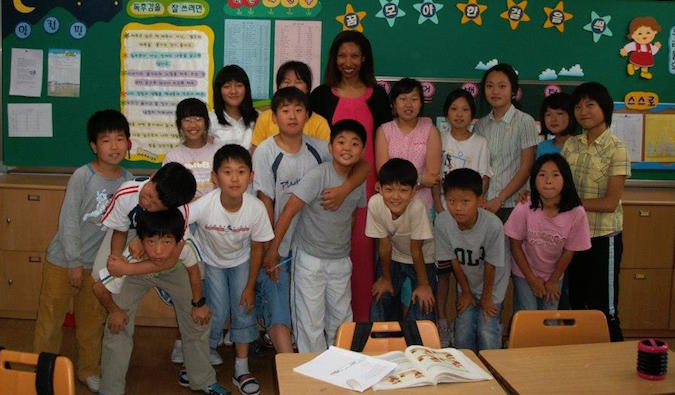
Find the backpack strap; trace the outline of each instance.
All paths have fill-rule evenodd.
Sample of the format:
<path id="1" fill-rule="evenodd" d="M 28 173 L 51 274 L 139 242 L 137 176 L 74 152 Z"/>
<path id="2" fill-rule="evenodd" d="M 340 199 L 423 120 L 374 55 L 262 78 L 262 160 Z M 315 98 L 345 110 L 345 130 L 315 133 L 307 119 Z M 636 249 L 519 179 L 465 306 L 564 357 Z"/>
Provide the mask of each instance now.
<path id="1" fill-rule="evenodd" d="M 271 167 L 273 175 L 275 185 L 276 185 L 277 179 L 277 174 L 280 163 L 283 157 L 283 153 L 280 152 L 275 158 L 273 162 Z"/>
<path id="2" fill-rule="evenodd" d="M 320 155 L 316 149 L 311 145 L 309 143 L 305 143 L 307 148 L 309 151 L 314 157 L 318 163 L 319 164 L 323 163 Z"/>
<path id="3" fill-rule="evenodd" d="M 351 350 L 357 352 L 362 352 L 370 336 L 372 328 L 373 322 L 358 322 L 355 324 L 355 328 L 352 340 Z"/>
<path id="4" fill-rule="evenodd" d="M 418 326 L 416 321 L 406 321 L 399 323 L 401 327 L 407 346 L 416 345 L 423 345 L 423 343 L 419 331 Z"/>
<path id="5" fill-rule="evenodd" d="M 53 386 L 54 372 L 57 354 L 45 352 L 41 352 L 38 357 L 35 382 L 36 391 L 38 395 L 54 395 Z"/>

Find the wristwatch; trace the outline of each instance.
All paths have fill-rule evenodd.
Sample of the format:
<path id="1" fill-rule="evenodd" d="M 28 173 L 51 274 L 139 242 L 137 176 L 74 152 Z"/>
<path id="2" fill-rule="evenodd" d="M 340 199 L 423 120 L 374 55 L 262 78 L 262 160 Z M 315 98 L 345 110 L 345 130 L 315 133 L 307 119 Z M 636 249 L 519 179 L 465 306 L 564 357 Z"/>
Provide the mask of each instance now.
<path id="1" fill-rule="evenodd" d="M 203 295 L 199 300 L 195 302 L 196 301 L 191 301 L 192 306 L 195 307 L 201 307 L 205 305 L 206 301 L 205 297 Z"/>

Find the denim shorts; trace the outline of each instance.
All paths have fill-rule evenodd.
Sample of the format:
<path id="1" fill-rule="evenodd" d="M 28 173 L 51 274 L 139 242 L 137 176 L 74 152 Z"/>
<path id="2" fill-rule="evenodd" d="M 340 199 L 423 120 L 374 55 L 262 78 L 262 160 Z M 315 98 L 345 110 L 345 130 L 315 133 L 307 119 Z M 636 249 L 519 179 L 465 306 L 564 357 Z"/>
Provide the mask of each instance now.
<path id="1" fill-rule="evenodd" d="M 502 328 L 500 319 L 502 303 L 494 304 L 498 312 L 496 316 L 489 316 L 486 321 L 483 317 L 483 312 L 480 305 L 480 295 L 474 294 L 474 297 L 478 304 L 470 306 L 461 314 L 458 314 L 455 320 L 455 348 L 462 349 L 470 349 L 476 352 L 487 349 L 499 349 L 502 345 Z M 462 294 L 458 292 L 458 297 Z"/>
<path id="2" fill-rule="evenodd" d="M 290 256 L 281 259 L 279 269 L 279 281 L 275 283 L 267 274 L 262 267 L 257 278 L 256 289 L 256 299 L 258 315 L 262 317 L 266 328 L 270 328 L 272 325 L 279 324 L 291 327 L 290 304 L 290 278 L 289 273 L 292 260 Z"/>

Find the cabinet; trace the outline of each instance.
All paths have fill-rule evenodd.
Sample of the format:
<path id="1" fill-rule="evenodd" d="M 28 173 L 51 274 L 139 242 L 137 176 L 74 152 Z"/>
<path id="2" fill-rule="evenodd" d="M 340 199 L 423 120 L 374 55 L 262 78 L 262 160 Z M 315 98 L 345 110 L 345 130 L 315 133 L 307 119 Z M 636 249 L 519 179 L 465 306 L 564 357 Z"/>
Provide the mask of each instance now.
<path id="1" fill-rule="evenodd" d="M 58 228 L 58 219 L 69 176 L 31 175 L 0 175 L 0 317 L 30 319 L 36 319 L 42 276 L 42 266 L 45 261 L 47 248 Z M 164 304 L 154 292 L 148 292 L 138 309 L 136 321 L 139 325 L 160 326 L 176 326 L 174 309 Z"/>

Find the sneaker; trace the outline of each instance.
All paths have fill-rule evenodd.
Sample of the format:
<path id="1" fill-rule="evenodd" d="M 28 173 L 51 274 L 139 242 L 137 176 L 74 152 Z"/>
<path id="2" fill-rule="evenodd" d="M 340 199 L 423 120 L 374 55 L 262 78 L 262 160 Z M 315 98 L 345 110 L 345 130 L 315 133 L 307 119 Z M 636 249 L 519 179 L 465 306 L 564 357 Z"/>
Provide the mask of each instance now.
<path id="1" fill-rule="evenodd" d="M 175 341 L 171 354 L 171 361 L 174 363 L 181 364 L 184 362 L 182 346 L 182 340 L 179 339 Z"/>
<path id="2" fill-rule="evenodd" d="M 162 301 L 169 306 L 173 306 L 173 302 L 168 292 L 159 287 L 154 288 L 157 294 Z"/>
<path id="3" fill-rule="evenodd" d="M 215 383 L 205 388 L 204 393 L 211 395 L 226 395 L 230 394 L 230 392 L 217 383 Z"/>
<path id="4" fill-rule="evenodd" d="M 209 361 L 211 365 L 215 366 L 220 365 L 224 362 L 222 358 L 219 354 L 216 349 L 213 349 L 209 348 Z"/>
<path id="5" fill-rule="evenodd" d="M 178 377 L 178 384 L 183 387 L 189 387 L 190 382 L 187 376 L 186 368 L 182 367 L 180 371 Z"/>
<path id="6" fill-rule="evenodd" d="M 85 383 L 88 388 L 91 392 L 98 393 L 100 386 L 100 379 L 101 381 L 100 375 L 93 375 L 91 376 L 90 376 L 85 379 Z"/>
<path id="7" fill-rule="evenodd" d="M 218 344 L 218 346 L 229 346 L 227 347 L 233 346 L 233 343 L 231 339 L 231 332 L 228 330 L 223 333 L 225 334 L 221 334 L 221 338 Z"/>
<path id="8" fill-rule="evenodd" d="M 268 332 L 265 332 L 262 337 L 262 340 L 265 347 L 269 349 L 273 349 L 274 347 L 273 343 L 270 336 Z"/>

